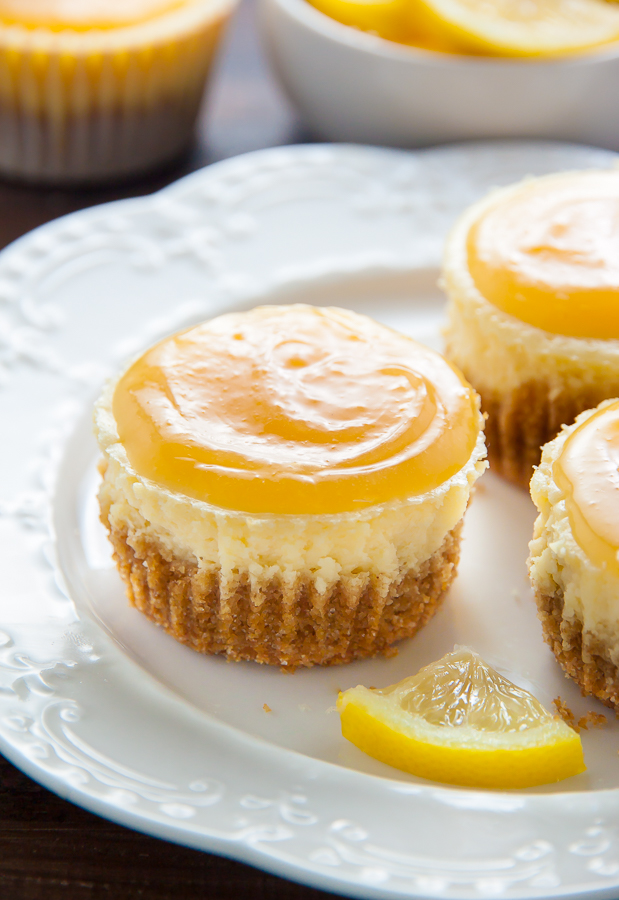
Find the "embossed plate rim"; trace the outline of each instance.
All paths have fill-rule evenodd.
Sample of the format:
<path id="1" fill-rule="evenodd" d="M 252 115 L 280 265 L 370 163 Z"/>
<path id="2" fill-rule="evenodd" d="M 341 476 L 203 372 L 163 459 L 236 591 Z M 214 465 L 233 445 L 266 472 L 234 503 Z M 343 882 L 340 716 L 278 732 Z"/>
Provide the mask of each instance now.
<path id="1" fill-rule="evenodd" d="M 619 887 L 618 790 L 546 795 L 491 794 L 393 781 L 345 769 L 271 745 L 199 713 L 129 661 L 91 618 L 76 615 L 69 598 L 62 596 L 62 576 L 56 567 L 57 588 L 46 584 L 33 603 L 49 617 L 45 624 L 14 625 L 0 641 L 0 747 L 10 760 L 61 796 L 115 821 L 183 844 L 222 853 L 325 889 L 362 897 L 487 897 L 498 893 L 521 898 L 572 896 L 611 897 Z M 182 229 L 203 202 L 211 214 L 221 197 L 253 181 L 267 199 L 275 184 L 299 171 L 310 185 L 314 172 L 338 184 L 351 177 L 364 187 L 358 198 L 366 210 L 379 201 L 393 216 L 410 185 L 410 216 L 424 212 L 424 232 L 406 257 L 382 253 L 362 263 L 349 258 L 350 271 L 435 265 L 445 214 L 437 201 L 436 222 L 425 223 L 426 208 L 415 211 L 415 190 L 424 180 L 435 178 L 435 191 L 445 193 L 470 171 L 496 160 L 518 172 L 519 159 L 555 160 L 556 167 L 609 162 L 611 153 L 561 145 L 512 142 L 455 147 L 413 153 L 367 148 L 323 145 L 260 151 L 191 175 L 154 196 L 116 202 L 67 216 L 24 236 L 0 254 L 0 308 L 7 318 L 0 335 L 0 371 L 19 380 L 23 360 L 37 363 L 43 378 L 65 377 L 54 354 L 54 310 L 36 304 L 30 271 L 49 262 L 45 279 L 53 279 L 71 260 L 63 256 L 65 246 L 82 243 L 73 262 L 97 251 L 100 235 L 122 235 L 123 252 L 134 252 L 138 267 L 151 252 L 169 258 L 206 252 Z M 122 688 L 136 693 L 144 705 L 135 708 L 136 716 L 153 707 L 158 715 L 169 715 L 201 752 L 204 738 L 219 769 L 195 777 L 186 787 L 153 775 L 148 766 L 122 764 L 82 740 L 73 725 L 92 720 L 87 703 L 102 702 Z M 465 863 L 455 857 L 405 854 L 372 843 L 361 820 L 372 809 L 387 811 L 422 840 L 425 823 L 411 822 L 411 802 L 418 817 L 435 815 L 460 835 L 471 821 L 530 824 L 529 841 L 507 856 Z M 44 552 L 55 563 L 48 536 L 32 541 L 18 524 L 23 521 L 48 526 L 57 461 L 46 456 L 40 474 L 44 485 L 19 500 L 0 500 L 0 521 L 25 554 Z M 48 443 L 59 452 L 64 445 L 84 395 L 103 373 L 76 366 L 70 377 L 77 400 Z M 124 226 L 145 214 L 154 230 L 160 222 L 162 235 L 127 249 L 135 235 Z M 222 272 L 220 305 L 252 294 Z M 296 268 L 299 280 L 332 273 L 333 261 L 327 258 Z M 296 276 L 284 268 L 269 282 L 263 279 L 255 293 L 274 290 Z M 243 233 L 249 223 L 227 197 L 234 214 L 224 228 Z M 248 773 L 228 760 L 239 753 L 254 768 Z M 184 748 L 187 772 L 202 764 Z M 99 671 L 119 683 L 103 689 Z M 336 794 L 347 817 L 329 807 Z M 564 832 L 556 847 L 542 836 Z M 217 247 L 204 264 L 217 267 Z M 84 672 L 86 684 L 86 702 L 80 692 Z M 377 185 L 383 191 L 378 201 L 372 192 Z M 578 839 L 569 840 L 572 823 Z"/>

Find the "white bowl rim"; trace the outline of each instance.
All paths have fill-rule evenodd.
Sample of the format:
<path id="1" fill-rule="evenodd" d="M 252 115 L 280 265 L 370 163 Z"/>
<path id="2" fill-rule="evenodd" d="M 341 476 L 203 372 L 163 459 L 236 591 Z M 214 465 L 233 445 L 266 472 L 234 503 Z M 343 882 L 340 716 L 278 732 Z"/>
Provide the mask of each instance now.
<path id="1" fill-rule="evenodd" d="M 619 39 L 612 44 L 577 53 L 545 57 L 509 57 L 473 56 L 447 53 L 398 43 L 344 24 L 321 12 L 305 0 L 263 0 L 263 5 L 270 1 L 300 24 L 332 42 L 342 44 L 351 49 L 370 53 L 383 58 L 433 67 L 445 67 L 449 68 L 465 66 L 483 68 L 534 67 L 583 67 L 619 59 Z"/>

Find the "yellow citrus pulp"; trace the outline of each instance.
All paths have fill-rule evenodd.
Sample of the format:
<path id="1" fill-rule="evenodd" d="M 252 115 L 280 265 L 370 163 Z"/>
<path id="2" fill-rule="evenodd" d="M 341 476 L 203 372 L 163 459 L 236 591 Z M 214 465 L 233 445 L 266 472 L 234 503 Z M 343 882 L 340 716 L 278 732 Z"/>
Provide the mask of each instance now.
<path id="1" fill-rule="evenodd" d="M 602 0 L 494 0 L 413 0 L 411 11 L 414 19 L 423 34 L 453 41 L 464 53 L 509 56 L 544 56 L 581 51 L 619 39 L 619 8 Z"/>
<path id="2" fill-rule="evenodd" d="M 477 397 L 459 373 L 435 352 L 370 319 L 345 310 L 300 306 L 260 307 L 249 312 L 224 315 L 161 342 L 138 359 L 121 378 L 114 392 L 113 409 L 121 441 L 137 473 L 173 490 L 220 507 L 249 512 L 284 514 L 324 514 L 350 511 L 425 493 L 444 483 L 467 463 L 476 445 L 481 425 Z"/>
<path id="3" fill-rule="evenodd" d="M 565 173 L 524 182 L 488 208 L 470 229 L 467 241 L 468 268 L 476 286 L 484 298 L 503 311 L 527 323 L 552 333 L 583 338 L 619 339 L 619 170 Z"/>
<path id="4" fill-rule="evenodd" d="M 619 10 L 618 5 L 599 0 L 477 0 L 361 0 L 309 0 L 320 10 L 340 22 L 394 41 L 446 52 L 474 55 L 509 56 L 547 56 L 584 51 L 619 39 Z"/>
<path id="5" fill-rule="evenodd" d="M 440 660 L 422 669 L 415 675 L 384 689 L 356 687 L 341 693 L 338 700 L 343 736 L 369 755 L 387 764 L 421 777 L 447 783 L 475 787 L 503 789 L 522 788 L 559 781 L 585 770 L 580 736 L 558 717 L 551 714 L 528 692 L 516 686 L 487 665 L 477 654 L 466 648 L 457 648 Z"/>

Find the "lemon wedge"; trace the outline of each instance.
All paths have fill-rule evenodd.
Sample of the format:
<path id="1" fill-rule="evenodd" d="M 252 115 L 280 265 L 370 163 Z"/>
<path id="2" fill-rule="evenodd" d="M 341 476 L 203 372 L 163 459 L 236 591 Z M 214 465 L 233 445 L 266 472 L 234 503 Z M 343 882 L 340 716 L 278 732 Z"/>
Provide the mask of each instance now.
<path id="1" fill-rule="evenodd" d="M 409 28 L 425 35 L 427 44 L 446 41 L 458 47 L 461 53 L 508 56 L 544 56 L 579 52 L 619 39 L 619 4 L 598 0 L 409 0 L 409 14 L 411 21 Z"/>
<path id="2" fill-rule="evenodd" d="M 563 720 L 547 711 L 532 694 L 518 687 L 487 665 L 477 654 L 466 648 L 457 648 L 438 661 L 422 669 L 415 675 L 384 689 L 355 687 L 340 694 L 338 700 L 343 736 L 369 755 L 385 763 L 418 776 L 442 782 L 467 786 L 506 789 L 527 787 L 559 781 L 585 770 L 581 739 Z"/>

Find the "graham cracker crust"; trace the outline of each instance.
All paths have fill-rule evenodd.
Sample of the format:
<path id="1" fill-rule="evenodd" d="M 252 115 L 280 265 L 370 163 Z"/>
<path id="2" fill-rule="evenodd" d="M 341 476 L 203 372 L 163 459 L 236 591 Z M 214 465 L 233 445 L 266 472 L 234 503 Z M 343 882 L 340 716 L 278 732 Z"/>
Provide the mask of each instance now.
<path id="1" fill-rule="evenodd" d="M 482 409 L 488 415 L 485 432 L 491 469 L 518 486 L 528 489 L 534 466 L 540 465 L 541 448 L 558 434 L 562 425 L 570 425 L 581 412 L 595 407 L 603 400 L 608 398 L 608 386 L 602 387 L 597 391 L 580 392 L 572 386 L 567 386 L 560 392 L 546 381 L 530 380 L 507 394 L 476 389 L 480 393 Z M 469 379 L 474 387 L 475 380 Z"/>
<path id="2" fill-rule="evenodd" d="M 102 519 L 108 528 L 116 562 L 126 586 L 128 598 L 135 607 L 179 641 L 204 654 L 222 654 L 232 660 L 247 660 L 288 667 L 343 664 L 359 658 L 389 653 L 392 643 L 415 634 L 433 615 L 456 574 L 459 557 L 461 522 L 448 534 L 441 548 L 418 568 L 409 570 L 396 582 L 366 573 L 342 578 L 327 594 L 319 594 L 308 579 L 286 584 L 280 579 L 259 585 L 247 572 L 226 580 L 219 571 L 201 572 L 196 564 L 172 557 L 154 540 L 110 526 L 104 513 Z"/>
<path id="3" fill-rule="evenodd" d="M 556 658 L 568 677 L 572 678 L 580 686 L 582 694 L 594 696 L 607 706 L 613 708 L 619 715 L 619 668 L 609 659 L 607 648 L 598 640 L 584 632 L 580 620 L 567 620 L 563 618 L 563 592 L 558 587 L 553 596 L 536 590 L 535 595 L 538 608 L 538 617 L 541 621 L 545 641 L 552 649 Z"/>

